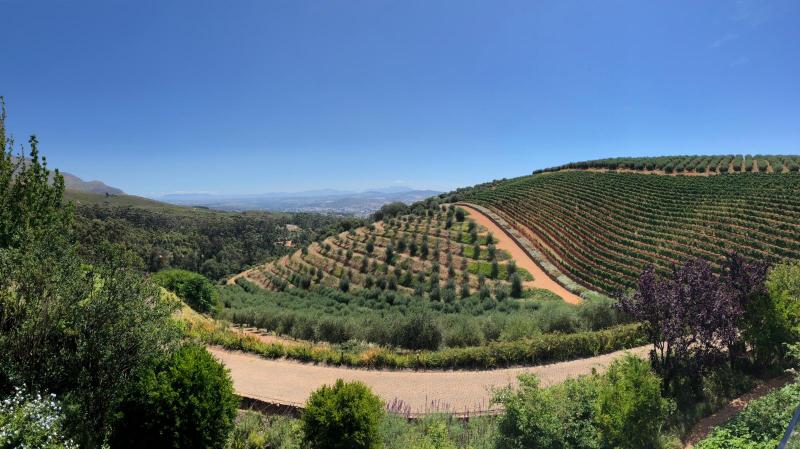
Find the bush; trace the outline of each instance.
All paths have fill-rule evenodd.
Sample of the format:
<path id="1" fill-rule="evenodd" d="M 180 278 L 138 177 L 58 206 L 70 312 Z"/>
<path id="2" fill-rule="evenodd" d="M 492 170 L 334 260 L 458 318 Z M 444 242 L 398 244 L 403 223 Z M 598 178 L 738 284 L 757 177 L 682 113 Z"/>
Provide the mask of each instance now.
<path id="1" fill-rule="evenodd" d="M 774 449 L 778 444 L 791 418 L 795 408 L 800 401 L 800 383 L 794 383 L 772 392 L 765 396 L 752 402 L 739 414 L 723 425 L 716 428 L 711 435 L 695 445 L 695 449 Z"/>
<path id="2" fill-rule="evenodd" d="M 157 284 L 173 292 L 186 302 L 190 306 L 197 311 L 203 313 L 208 313 L 217 309 L 219 300 L 219 293 L 216 288 L 207 278 L 202 275 L 185 270 L 179 269 L 169 269 L 158 272 L 152 276 L 152 280 Z"/>
<path id="3" fill-rule="evenodd" d="M 422 312 L 414 312 L 397 326 L 393 339 L 394 345 L 410 349 L 425 349 L 434 350 L 438 348 L 442 341 L 442 332 L 435 320 L 430 314 Z"/>
<path id="4" fill-rule="evenodd" d="M 203 346 L 187 345 L 180 349 L 157 369 L 146 373 L 122 404 L 120 418 L 112 433 L 111 446 L 115 448 L 165 447 L 176 448 L 188 447 L 223 448 L 234 423 L 238 400 L 233 390 L 233 385 L 227 371 Z"/>
<path id="5" fill-rule="evenodd" d="M 313 449 L 377 449 L 382 447 L 378 431 L 379 424 L 384 414 L 383 402 L 371 392 L 367 386 L 360 382 L 346 383 L 339 378 L 333 387 L 324 386 L 312 393 L 308 400 L 302 416 L 302 425 L 306 447 Z"/>
<path id="6" fill-rule="evenodd" d="M 340 278 L 339 285 L 339 289 L 344 292 L 348 292 L 350 287 L 350 281 L 349 276 L 345 275 Z"/>
<path id="7" fill-rule="evenodd" d="M 632 355 L 628 355 L 613 362 L 599 384 L 594 420 L 607 447 L 626 449 L 646 449 L 658 447 L 661 426 L 670 410 L 670 402 L 661 397 L 661 379 L 651 371 L 649 364 L 645 361 Z"/>
<path id="8" fill-rule="evenodd" d="M 519 275 L 515 274 L 511 276 L 511 289 L 510 293 L 511 297 L 516 298 L 521 298 L 523 289 L 522 285 L 522 281 Z"/>
<path id="9" fill-rule="evenodd" d="M 281 416 L 266 415 L 258 412 L 248 410 L 240 412 L 237 417 L 234 429 L 231 434 L 226 449 L 301 449 L 301 432 L 299 420 Z"/>
<path id="10" fill-rule="evenodd" d="M 501 390 L 493 399 L 495 403 L 502 404 L 507 412 L 499 419 L 496 449 L 542 448 L 558 448 L 595 449 L 599 447 L 599 434 L 592 424 L 594 410 L 592 405 L 596 396 L 596 381 L 591 377 L 567 381 L 561 385 L 540 390 L 538 377 L 526 374 L 519 376 L 519 386 L 516 392 L 510 389 Z"/>
<path id="11" fill-rule="evenodd" d="M 23 389 L 16 389 L 15 393 L 0 403 L 0 448 L 74 449 L 79 447 L 64 436 L 63 417 L 60 406 L 55 399 L 55 394 L 45 399 L 40 395 L 28 395 Z"/>

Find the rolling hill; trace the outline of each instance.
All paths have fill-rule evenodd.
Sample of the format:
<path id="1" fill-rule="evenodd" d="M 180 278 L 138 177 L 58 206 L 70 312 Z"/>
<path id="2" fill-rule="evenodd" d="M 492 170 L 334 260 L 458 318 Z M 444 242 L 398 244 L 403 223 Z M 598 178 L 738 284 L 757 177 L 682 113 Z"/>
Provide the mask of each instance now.
<path id="1" fill-rule="evenodd" d="M 708 258 L 719 269 L 719 263 L 726 254 L 734 251 L 751 260 L 786 260 L 800 258 L 800 174 L 793 171 L 710 176 L 662 176 L 638 173 L 601 172 L 578 169 L 556 169 L 535 175 L 483 184 L 442 196 L 442 201 L 465 201 L 483 206 L 496 214 L 529 239 L 548 261 L 584 287 L 609 293 L 631 287 L 644 267 L 651 265 L 661 272 L 667 272 L 674 264 L 698 257 Z M 640 160 L 636 163 L 651 164 L 656 160 Z M 600 166 L 595 161 L 589 168 Z M 760 164 L 760 158 L 752 166 Z"/>
<path id="2" fill-rule="evenodd" d="M 238 275 L 264 288 L 281 291 L 289 287 L 309 288 L 316 285 L 353 290 L 376 287 L 393 290 L 420 297 L 449 302 L 479 291 L 482 297 L 494 296 L 498 298 L 536 294 L 530 288 L 534 279 L 530 272 L 516 265 L 510 253 L 497 247 L 498 237 L 471 219 L 462 209 L 457 212 L 455 207 L 442 206 L 417 213 L 395 217 L 364 227 L 341 233 L 274 261 L 260 266 Z M 519 289 L 515 291 L 512 287 L 513 273 L 520 277 Z"/>
<path id="3" fill-rule="evenodd" d="M 120 189 L 109 186 L 99 180 L 85 181 L 81 178 L 73 174 L 66 172 L 60 172 L 64 179 L 65 189 L 69 191 L 103 195 L 124 195 L 124 192 Z M 12 164 L 16 164 L 19 163 L 20 158 L 12 154 L 11 159 Z M 54 174 L 55 173 L 51 173 L 51 181 Z M 30 161 L 26 158 L 24 158 L 26 162 Z"/>
<path id="4" fill-rule="evenodd" d="M 753 172 L 758 173 L 787 173 L 800 171 L 800 156 L 788 155 L 721 155 L 711 156 L 696 155 L 692 156 L 634 157 L 626 157 L 610 158 L 579 162 L 575 162 L 542 170 L 533 171 L 533 174 L 556 171 L 574 170 L 634 171 L 661 174 L 716 175 Z"/>

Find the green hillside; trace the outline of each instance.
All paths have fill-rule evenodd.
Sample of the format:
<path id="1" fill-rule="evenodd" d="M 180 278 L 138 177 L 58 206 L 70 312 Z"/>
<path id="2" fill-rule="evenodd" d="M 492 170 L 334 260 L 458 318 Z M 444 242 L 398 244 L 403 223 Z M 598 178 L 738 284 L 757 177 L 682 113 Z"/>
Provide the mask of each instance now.
<path id="1" fill-rule="evenodd" d="M 336 289 L 357 290 L 377 287 L 426 298 L 451 302 L 478 292 L 482 298 L 492 296 L 502 298 L 511 295 L 522 295 L 521 282 L 533 279 L 530 273 L 516 267 L 507 253 L 494 247 L 495 238 L 460 212 L 456 216 L 456 208 L 443 206 L 415 214 L 403 215 L 334 236 L 242 274 L 245 278 L 264 288 L 278 290 L 294 287 L 324 286 Z M 516 290 L 512 285 L 514 271 L 519 277 Z"/>
<path id="2" fill-rule="evenodd" d="M 138 263 L 147 271 L 155 272 L 165 268 L 181 268 L 196 271 L 217 280 L 273 257 L 281 256 L 292 250 L 292 246 L 307 243 L 342 230 L 339 226 L 351 226 L 341 218 L 303 213 L 294 214 L 263 212 L 224 212 L 195 207 L 178 206 L 130 195 L 108 195 L 66 190 L 65 199 L 76 206 L 75 224 L 81 251 L 85 257 L 92 259 L 96 250 L 106 244 L 118 245 L 138 257 Z"/>
<path id="3" fill-rule="evenodd" d="M 485 184 L 461 190 L 447 198 L 475 203 L 491 209 L 529 237 L 548 259 L 575 280 L 587 287 L 609 292 L 631 287 L 643 268 L 650 264 L 663 272 L 670 270 L 671 264 L 702 256 L 717 264 L 727 252 L 736 251 L 751 260 L 796 260 L 800 255 L 800 175 L 795 173 L 775 174 L 745 173 L 733 176 L 659 176 L 631 173 L 604 173 L 585 171 L 566 171 L 535 175 Z"/>
<path id="4" fill-rule="evenodd" d="M 705 175 L 754 172 L 763 173 L 787 173 L 800 171 L 800 156 L 790 155 L 719 155 L 712 156 L 700 155 L 687 155 L 685 156 L 636 157 L 625 157 L 609 158 L 578 162 L 574 162 L 542 170 L 533 171 L 533 174 L 565 170 L 583 170 L 587 169 L 629 171 L 640 171 L 655 172 L 665 174 L 700 174 Z"/>

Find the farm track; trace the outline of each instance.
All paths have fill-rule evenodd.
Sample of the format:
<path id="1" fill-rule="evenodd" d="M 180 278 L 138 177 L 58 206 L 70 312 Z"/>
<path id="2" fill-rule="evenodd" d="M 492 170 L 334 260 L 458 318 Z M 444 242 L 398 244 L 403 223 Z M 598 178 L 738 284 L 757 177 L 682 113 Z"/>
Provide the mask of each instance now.
<path id="1" fill-rule="evenodd" d="M 333 383 L 338 379 L 364 382 L 386 402 L 401 400 L 412 414 L 443 412 L 471 414 L 491 413 L 497 410 L 490 407 L 491 389 L 517 385 L 517 376 L 526 373 L 539 375 L 542 386 L 554 385 L 571 378 L 591 374 L 593 369 L 601 372 L 615 359 L 628 352 L 644 358 L 649 350 L 649 345 L 624 351 L 619 351 L 594 357 L 548 365 L 477 371 L 410 371 L 406 370 L 388 371 L 359 369 L 308 364 L 287 360 L 268 360 L 257 355 L 227 350 L 217 347 L 208 347 L 209 351 L 230 370 L 236 392 L 240 396 L 276 405 L 301 406 L 313 391 L 323 385 Z"/>
<path id="2" fill-rule="evenodd" d="M 715 427 L 724 424 L 740 412 L 752 401 L 760 398 L 773 391 L 786 385 L 791 380 L 786 377 L 778 377 L 759 385 L 749 392 L 731 401 L 721 409 L 709 416 L 702 419 L 695 425 L 685 443 L 684 449 L 691 449 L 699 442 L 711 433 Z"/>
<path id="3" fill-rule="evenodd" d="M 495 246 L 500 249 L 509 252 L 516 263 L 518 267 L 524 268 L 533 275 L 534 280 L 526 282 L 524 286 L 539 288 L 548 290 L 559 296 L 565 301 L 573 304 L 581 301 L 580 297 L 571 292 L 554 280 L 532 259 L 528 253 L 513 240 L 508 234 L 486 215 L 474 208 L 460 203 L 459 207 L 466 210 L 470 216 L 477 224 L 490 230 L 498 241 Z"/>

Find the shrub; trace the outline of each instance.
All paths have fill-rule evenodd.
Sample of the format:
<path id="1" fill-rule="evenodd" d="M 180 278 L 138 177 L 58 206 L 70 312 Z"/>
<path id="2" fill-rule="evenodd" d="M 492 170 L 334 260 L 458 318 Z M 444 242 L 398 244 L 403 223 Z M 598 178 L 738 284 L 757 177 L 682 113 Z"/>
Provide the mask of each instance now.
<path id="1" fill-rule="evenodd" d="M 499 275 L 499 265 L 497 261 L 498 260 L 492 260 L 491 265 L 489 277 L 492 279 L 498 279 Z"/>
<path id="2" fill-rule="evenodd" d="M 752 402 L 739 414 L 723 425 L 718 427 L 705 439 L 696 444 L 695 449 L 772 449 L 777 447 L 797 405 L 800 401 L 800 383 L 793 383 Z"/>
<path id="3" fill-rule="evenodd" d="M 516 264 L 514 260 L 511 260 L 506 266 L 506 271 L 509 277 L 513 275 L 517 272 L 517 269 Z"/>
<path id="4" fill-rule="evenodd" d="M 346 383 L 340 379 L 332 387 L 324 386 L 312 393 L 308 400 L 302 416 L 302 425 L 306 447 L 313 449 L 377 449 L 383 446 L 379 438 L 378 425 L 384 414 L 383 402 L 370 391 L 368 387 L 360 382 Z"/>
<path id="5" fill-rule="evenodd" d="M 248 410 L 238 413 L 234 429 L 231 433 L 227 449 L 301 449 L 301 440 L 300 424 L 298 420 L 282 416 L 267 415 L 257 412 Z"/>
<path id="6" fill-rule="evenodd" d="M 339 285 L 339 289 L 344 292 L 348 292 L 350 287 L 350 281 L 348 276 L 346 275 L 345 275 L 340 278 Z"/>
<path id="7" fill-rule="evenodd" d="M 181 348 L 157 369 L 147 372 L 122 404 L 120 418 L 112 431 L 111 446 L 115 448 L 166 447 L 188 447 L 223 448 L 234 423 L 238 400 L 233 390 L 233 384 L 226 369 L 202 346 L 191 344 Z"/>
<path id="8" fill-rule="evenodd" d="M 517 273 L 511 276 L 511 288 L 510 295 L 514 298 L 522 298 L 522 282 L 520 277 Z"/>
<path id="9" fill-rule="evenodd" d="M 436 350 L 442 342 L 442 332 L 435 320 L 430 314 L 422 312 L 415 312 L 398 324 L 393 339 L 393 345 L 415 350 L 422 349 Z"/>
<path id="10" fill-rule="evenodd" d="M 661 379 L 651 371 L 649 364 L 645 361 L 632 355 L 627 355 L 613 362 L 599 384 L 594 421 L 601 434 L 606 446 L 623 449 L 646 449 L 658 447 L 661 426 L 670 409 L 670 402 L 661 397 Z"/>
<path id="11" fill-rule="evenodd" d="M 516 392 L 510 389 L 501 390 L 492 401 L 503 405 L 507 412 L 499 419 L 496 449 L 540 448 L 559 448 L 594 449 L 599 447 L 599 434 L 592 424 L 594 410 L 592 405 L 596 396 L 595 378 L 585 378 L 567 381 L 560 386 L 543 389 L 539 389 L 539 381 L 535 375 L 519 375 L 519 386 Z"/>
<path id="12" fill-rule="evenodd" d="M 152 280 L 157 284 L 173 292 L 181 298 L 191 307 L 201 313 L 208 313 L 213 311 L 218 307 L 219 297 L 219 293 L 214 285 L 205 276 L 185 270 L 179 269 L 168 269 L 158 272 L 152 276 Z"/>
<path id="13" fill-rule="evenodd" d="M 64 420 L 60 406 L 53 395 L 46 397 L 29 395 L 23 389 L 16 389 L 13 395 L 0 402 L 0 447 L 5 448 L 74 449 L 78 447 L 64 435 Z"/>

